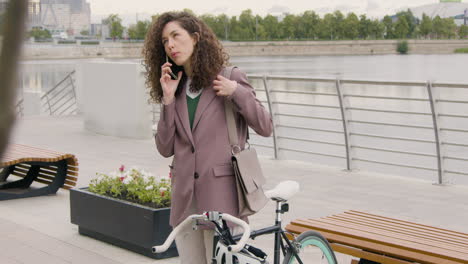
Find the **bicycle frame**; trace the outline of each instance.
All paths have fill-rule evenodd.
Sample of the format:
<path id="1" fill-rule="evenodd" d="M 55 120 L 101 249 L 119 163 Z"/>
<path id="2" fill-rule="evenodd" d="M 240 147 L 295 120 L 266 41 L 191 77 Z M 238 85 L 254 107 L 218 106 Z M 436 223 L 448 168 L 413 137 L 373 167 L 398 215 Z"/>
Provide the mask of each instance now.
<path id="1" fill-rule="evenodd" d="M 285 181 L 280 183 L 274 188 L 265 192 L 266 196 L 276 202 L 276 216 L 274 225 L 251 232 L 250 226 L 243 220 L 229 214 L 216 211 L 208 211 L 201 214 L 196 214 L 190 215 L 178 225 L 176 226 L 162 245 L 152 246 L 152 251 L 155 253 L 165 252 L 169 247 L 181 230 L 182 230 L 192 223 L 192 227 L 195 231 L 200 224 L 199 220 L 203 222 L 211 222 L 215 224 L 218 235 L 215 236 L 213 247 L 213 263 L 217 263 L 219 257 L 221 262 L 226 261 L 226 256 L 234 258 L 238 256 L 237 260 L 247 261 L 242 263 L 249 263 L 248 261 L 255 261 L 255 263 L 265 263 L 267 255 L 262 250 L 250 245 L 246 247 L 246 243 L 249 238 L 255 239 L 256 237 L 268 234 L 274 234 L 274 264 L 280 264 L 281 250 L 284 256 L 297 261 L 301 264 L 303 263 L 299 256 L 299 250 L 302 246 L 301 242 L 295 238 L 291 241 L 287 238 L 286 233 L 282 228 L 281 215 L 289 211 L 289 206 L 287 200 L 299 191 L 299 184 L 294 181 Z M 241 227 L 244 231 L 242 235 L 232 236 L 226 221 L 230 222 Z M 324 245 L 333 253 L 328 244 Z M 333 263 L 337 263 L 333 254 Z M 298 236 L 302 239 L 305 237 Z"/>
<path id="2" fill-rule="evenodd" d="M 283 200 L 275 199 L 276 203 L 276 212 L 275 225 L 260 229 L 252 231 L 251 230 L 250 237 L 252 240 L 259 236 L 270 234 L 274 233 L 275 237 L 274 244 L 274 260 L 273 264 L 280 264 L 280 253 L 282 253 L 284 258 L 286 251 L 289 250 L 293 253 L 299 263 L 304 264 L 300 258 L 297 254 L 296 247 L 292 245 L 291 241 L 287 238 L 285 232 L 282 227 L 281 215 L 288 211 L 288 204 Z M 238 241 L 241 237 L 241 235 L 233 236 L 234 241 Z M 218 240 L 214 239 L 214 249 Z M 221 235 L 222 230 L 218 230 Z M 287 246 L 283 243 L 286 242 Z"/>

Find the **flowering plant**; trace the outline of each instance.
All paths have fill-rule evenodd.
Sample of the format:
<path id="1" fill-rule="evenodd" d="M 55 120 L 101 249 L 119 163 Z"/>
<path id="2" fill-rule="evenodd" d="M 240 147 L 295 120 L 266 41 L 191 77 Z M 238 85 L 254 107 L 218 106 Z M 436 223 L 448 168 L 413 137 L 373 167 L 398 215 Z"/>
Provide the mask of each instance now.
<path id="1" fill-rule="evenodd" d="M 170 207 L 171 187 L 170 179 L 158 179 L 150 173 L 133 167 L 128 170 L 122 165 L 119 170 L 108 174 L 96 173 L 97 177 L 91 180 L 89 187 L 89 191 L 99 194 L 116 198 L 155 208 Z"/>

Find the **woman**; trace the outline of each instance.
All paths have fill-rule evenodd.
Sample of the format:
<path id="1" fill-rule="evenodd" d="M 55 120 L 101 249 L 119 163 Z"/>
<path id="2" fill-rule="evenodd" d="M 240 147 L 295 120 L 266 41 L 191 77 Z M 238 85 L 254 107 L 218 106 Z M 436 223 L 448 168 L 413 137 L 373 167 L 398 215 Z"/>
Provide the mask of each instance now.
<path id="1" fill-rule="evenodd" d="M 174 156 L 171 167 L 172 181 L 172 195 L 170 224 L 175 227 L 190 214 L 213 210 L 224 212 L 235 216 L 239 215 L 235 180 L 233 169 L 230 162 L 231 154 L 224 108 L 225 99 L 230 101 L 234 104 L 239 140 L 242 149 L 246 141 L 248 125 L 261 135 L 269 137 L 272 132 L 272 118 L 255 96 L 255 92 L 248 82 L 245 73 L 234 67 L 230 80 L 220 75 L 228 61 L 228 57 L 211 29 L 203 22 L 191 14 L 184 12 L 168 12 L 158 17 L 149 30 L 144 48 L 145 64 L 147 72 L 147 84 L 150 89 L 150 95 L 155 102 L 163 104 L 155 138 L 157 149 L 164 158 Z M 184 233 L 175 239 L 179 252 L 181 263 L 202 264 L 211 262 L 213 230 L 198 230 Z M 181 67 L 176 80 L 170 78 L 177 65 Z"/>

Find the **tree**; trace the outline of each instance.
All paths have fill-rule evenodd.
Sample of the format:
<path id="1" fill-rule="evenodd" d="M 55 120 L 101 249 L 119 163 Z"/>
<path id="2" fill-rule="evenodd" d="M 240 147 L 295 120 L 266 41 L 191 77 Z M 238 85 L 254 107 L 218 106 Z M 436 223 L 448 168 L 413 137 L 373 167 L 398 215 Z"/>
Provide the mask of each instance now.
<path id="1" fill-rule="evenodd" d="M 208 14 L 205 14 L 199 17 L 199 18 L 205 22 L 212 30 L 218 38 L 220 38 L 225 34 L 223 25 L 219 23 L 216 17 L 212 15 Z"/>
<path id="2" fill-rule="evenodd" d="M 262 25 L 265 30 L 266 35 L 267 39 L 278 39 L 280 38 L 279 31 L 279 23 L 277 17 L 275 17 L 269 14 L 263 19 L 262 24 Z"/>
<path id="3" fill-rule="evenodd" d="M 222 26 L 222 30 L 223 32 L 222 37 L 219 35 L 218 37 L 228 40 L 229 36 L 229 28 L 230 30 L 229 17 L 225 14 L 220 14 L 222 15 L 218 15 L 216 18 L 217 23 Z"/>
<path id="4" fill-rule="evenodd" d="M 265 29 L 263 26 L 263 19 L 261 16 L 257 15 L 255 17 L 256 25 L 256 29 L 255 27 L 256 33 L 255 32 L 256 38 L 256 40 L 266 40 L 267 34 Z"/>
<path id="5" fill-rule="evenodd" d="M 406 16 L 400 16 L 398 19 L 398 20 L 395 25 L 395 35 L 396 37 L 401 39 L 408 38 L 410 34 L 410 29 Z"/>
<path id="6" fill-rule="evenodd" d="M 441 38 L 443 34 L 444 28 L 442 18 L 441 20 L 440 16 L 436 16 L 433 20 L 433 33 L 435 34 L 436 38 Z"/>
<path id="7" fill-rule="evenodd" d="M 52 38 L 50 31 L 49 31 L 46 29 L 37 28 L 33 28 L 29 33 L 29 37 L 33 37 L 35 40 L 48 39 Z"/>
<path id="8" fill-rule="evenodd" d="M 407 9 L 407 11 L 402 11 L 397 13 L 396 15 L 399 21 L 403 16 L 406 20 L 406 22 L 408 26 L 408 32 L 407 37 L 415 36 L 414 35 L 417 23 L 419 22 L 417 18 L 415 17 L 410 9 Z"/>
<path id="9" fill-rule="evenodd" d="M 357 16 L 352 12 L 346 16 L 346 17 L 343 22 L 343 37 L 347 39 L 353 39 L 351 40 L 358 38 L 359 34 L 359 28 L 360 22 Z"/>
<path id="10" fill-rule="evenodd" d="M 366 39 L 369 37 L 371 29 L 371 20 L 367 18 L 365 14 L 364 14 L 360 16 L 358 29 L 359 33 L 359 37 L 362 39 Z"/>
<path id="11" fill-rule="evenodd" d="M 248 9 L 243 11 L 239 17 L 240 34 L 240 38 L 244 40 L 255 40 L 256 23 L 255 18 L 252 13 L 252 10 Z"/>
<path id="12" fill-rule="evenodd" d="M 110 14 L 105 20 L 104 18 L 103 24 L 108 25 L 110 30 L 110 37 L 114 38 L 112 39 L 118 38 L 122 38 L 122 33 L 123 35 L 124 28 L 121 23 L 122 21 L 122 19 L 116 14 Z"/>
<path id="13" fill-rule="evenodd" d="M 229 23 L 231 27 L 230 30 L 230 39 L 233 40 L 240 40 L 240 28 L 239 23 L 236 16 L 232 16 L 230 20 L 230 23 Z"/>
<path id="14" fill-rule="evenodd" d="M 297 17 L 295 15 L 289 14 L 287 15 L 286 15 L 281 23 L 282 27 L 281 28 L 282 37 L 289 40 L 290 39 L 294 39 L 300 37 L 296 33 L 298 25 Z"/>
<path id="15" fill-rule="evenodd" d="M 458 35 L 460 39 L 464 39 L 468 38 L 468 25 L 461 25 L 458 32 Z"/>
<path id="16" fill-rule="evenodd" d="M 334 21 L 334 17 L 332 14 L 328 13 L 329 14 L 325 14 L 325 15 L 320 26 L 319 34 L 321 39 L 326 39 L 331 40 L 335 39 L 336 33 L 336 29 Z"/>
<path id="17" fill-rule="evenodd" d="M 433 20 L 433 31 L 435 34 L 437 38 L 450 38 L 455 37 L 456 33 L 456 25 L 453 18 L 445 18 L 443 19 L 438 16 L 436 16 Z"/>
<path id="18" fill-rule="evenodd" d="M 136 25 L 131 25 L 128 29 L 128 34 L 131 40 L 132 39 L 138 39 L 140 40 L 145 39 L 146 35 L 147 32 L 151 23 L 150 21 L 146 20 L 144 21 L 138 21 Z"/>
<path id="19" fill-rule="evenodd" d="M 308 39 L 314 39 L 318 38 L 319 32 L 319 25 L 321 22 L 319 15 L 317 14 L 313 11 L 305 11 L 302 16 L 301 18 L 301 22 L 305 30 L 304 33 L 304 37 Z"/>
<path id="20" fill-rule="evenodd" d="M 193 10 L 192 12 L 192 10 L 188 8 L 185 8 L 181 11 L 186 12 L 194 16 L 196 16 L 196 14 L 195 14 Z"/>
<path id="21" fill-rule="evenodd" d="M 79 33 L 84 36 L 88 36 L 89 35 L 89 31 L 87 30 L 83 30 Z"/>
<path id="22" fill-rule="evenodd" d="M 446 35 L 449 39 L 454 38 L 456 37 L 457 33 L 457 29 L 456 22 L 455 24 L 454 18 L 450 17 L 451 18 L 444 18 L 444 27 L 446 34 Z"/>
<path id="23" fill-rule="evenodd" d="M 369 37 L 373 39 L 380 39 L 384 38 L 385 32 L 385 25 L 378 20 L 376 19 L 374 20 L 372 20 L 369 26 Z"/>
<path id="24" fill-rule="evenodd" d="M 394 27 L 392 18 L 390 16 L 386 15 L 383 20 L 385 36 L 385 39 L 394 39 L 395 37 Z"/>
<path id="25" fill-rule="evenodd" d="M 419 31 L 421 35 L 425 38 L 426 38 L 430 35 L 433 30 L 433 26 L 432 19 L 424 13 L 423 13 L 421 22 L 419 26 Z"/>
<path id="26" fill-rule="evenodd" d="M 344 16 L 341 12 L 341 11 L 338 10 L 333 13 L 333 20 L 332 20 L 334 31 L 334 39 L 340 39 L 344 38 Z"/>

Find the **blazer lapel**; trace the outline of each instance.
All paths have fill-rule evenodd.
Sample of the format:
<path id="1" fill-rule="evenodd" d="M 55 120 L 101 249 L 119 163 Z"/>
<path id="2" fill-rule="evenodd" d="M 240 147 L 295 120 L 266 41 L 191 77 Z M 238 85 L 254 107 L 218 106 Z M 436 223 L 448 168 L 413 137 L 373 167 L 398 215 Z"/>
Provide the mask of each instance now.
<path id="1" fill-rule="evenodd" d="M 185 85 L 184 85 L 182 89 L 181 94 L 177 97 L 176 98 L 176 111 L 179 118 L 187 135 L 187 136 L 192 144 L 193 146 L 194 142 L 190 128 L 188 113 L 188 109 L 186 96 Z"/>
<path id="2" fill-rule="evenodd" d="M 204 88 L 204 89 L 201 95 L 200 100 L 197 107 L 194 120 L 193 127 L 192 131 L 194 131 L 196 128 L 200 120 L 203 113 L 216 96 L 216 94 L 211 85 L 210 87 Z"/>

